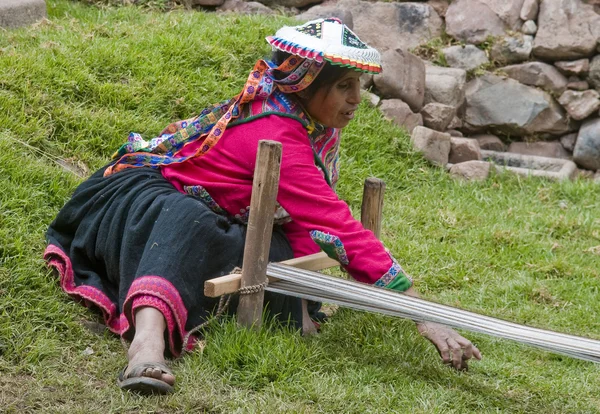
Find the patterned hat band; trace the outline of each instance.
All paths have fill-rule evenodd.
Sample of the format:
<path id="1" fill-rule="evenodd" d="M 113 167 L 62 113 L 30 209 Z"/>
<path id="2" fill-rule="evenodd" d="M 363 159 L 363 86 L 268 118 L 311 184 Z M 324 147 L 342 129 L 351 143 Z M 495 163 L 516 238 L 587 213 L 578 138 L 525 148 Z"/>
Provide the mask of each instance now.
<path id="1" fill-rule="evenodd" d="M 300 26 L 286 26 L 278 30 L 275 35 L 266 38 L 267 42 L 274 48 L 309 60 L 321 63 L 327 61 L 334 65 L 351 68 L 367 73 L 376 74 L 382 72 L 381 57 L 378 51 L 362 42 L 353 32 L 338 19 L 334 18 L 314 20 Z"/>
<path id="2" fill-rule="evenodd" d="M 279 90 L 284 93 L 293 93 L 301 91 L 307 88 L 314 81 L 325 65 L 324 62 L 319 62 L 292 55 L 285 60 L 279 67 L 271 69 L 271 75 Z"/>

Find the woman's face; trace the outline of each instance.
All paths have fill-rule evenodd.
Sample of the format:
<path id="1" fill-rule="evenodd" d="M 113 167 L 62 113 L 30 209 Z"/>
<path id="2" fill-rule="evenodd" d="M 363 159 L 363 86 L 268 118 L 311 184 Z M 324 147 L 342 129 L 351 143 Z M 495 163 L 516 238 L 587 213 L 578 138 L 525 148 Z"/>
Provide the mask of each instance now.
<path id="1" fill-rule="evenodd" d="M 304 104 L 310 116 L 320 123 L 328 127 L 339 128 L 343 128 L 354 118 L 354 114 L 361 100 L 360 91 L 360 80 L 361 73 L 353 70 L 348 70 L 342 77 L 338 79 L 331 85 L 324 85 Z"/>

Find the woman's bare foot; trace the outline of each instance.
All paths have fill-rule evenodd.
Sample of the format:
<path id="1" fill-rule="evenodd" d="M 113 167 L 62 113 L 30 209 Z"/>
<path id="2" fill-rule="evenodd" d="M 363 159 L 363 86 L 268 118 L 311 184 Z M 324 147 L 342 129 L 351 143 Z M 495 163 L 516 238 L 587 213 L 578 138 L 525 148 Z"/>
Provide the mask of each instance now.
<path id="1" fill-rule="evenodd" d="M 129 364 L 123 376 L 127 379 L 131 371 L 144 364 L 150 365 L 144 371 L 138 374 L 139 375 L 163 381 L 172 386 L 175 382 L 175 376 L 170 372 L 165 371 L 165 364 L 164 353 L 165 347 L 164 336 L 164 332 L 166 328 L 166 322 L 161 312 L 154 308 L 150 307 L 143 307 L 136 311 L 135 318 L 136 333 L 128 351 Z"/>

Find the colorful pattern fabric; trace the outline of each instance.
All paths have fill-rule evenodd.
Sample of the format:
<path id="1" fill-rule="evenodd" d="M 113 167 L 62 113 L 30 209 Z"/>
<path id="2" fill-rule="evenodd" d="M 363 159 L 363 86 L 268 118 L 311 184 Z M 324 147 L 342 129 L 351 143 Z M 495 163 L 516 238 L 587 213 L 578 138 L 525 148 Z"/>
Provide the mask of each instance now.
<path id="1" fill-rule="evenodd" d="M 410 288 L 412 286 L 412 282 L 406 275 L 402 274 L 398 274 L 392 281 L 385 286 L 386 289 L 394 290 L 399 292 L 403 292 Z"/>
<path id="2" fill-rule="evenodd" d="M 300 59 L 293 56 L 292 61 L 297 61 L 302 64 L 295 66 L 296 67 L 291 74 L 277 81 L 277 86 L 280 91 L 286 93 L 292 93 L 301 91 L 305 89 L 310 85 L 320 72 L 324 66 L 323 62 L 312 61 L 307 59 Z M 283 72 L 280 69 L 279 72 Z"/>
<path id="3" fill-rule="evenodd" d="M 315 154 L 315 162 L 318 167 L 322 168 L 324 175 L 330 186 L 334 189 L 339 177 L 339 162 L 340 140 L 340 130 L 333 128 L 325 128 L 321 131 L 315 130 L 316 131 L 309 135 L 313 150 Z"/>
<path id="4" fill-rule="evenodd" d="M 300 26 L 291 27 L 287 26 L 278 30 L 274 36 L 267 37 L 267 41 L 275 48 L 317 62 L 328 61 L 332 64 L 350 68 L 369 73 L 376 74 L 382 71 L 380 54 L 377 50 L 370 47 L 364 43 L 346 26 L 338 19 L 333 18 L 319 19 L 308 22 Z"/>
<path id="5" fill-rule="evenodd" d="M 250 206 L 246 206 L 245 208 L 241 208 L 238 213 L 234 215 L 234 218 L 239 222 L 245 224 L 247 224 L 249 219 L 250 211 Z"/>
<path id="6" fill-rule="evenodd" d="M 200 198 L 211 210 L 218 214 L 225 215 L 226 211 L 220 207 L 204 187 L 200 185 L 196 185 L 192 186 L 184 186 L 184 189 L 187 194 Z"/>
<path id="7" fill-rule="evenodd" d="M 344 246 L 339 237 L 318 230 L 314 230 L 309 233 L 314 242 L 331 258 L 339 262 L 343 265 L 348 265 L 349 263 L 348 257 Z"/>
<path id="8" fill-rule="evenodd" d="M 241 97 L 219 103 L 203 110 L 197 117 L 172 123 L 165 128 L 159 136 L 149 141 L 144 140 L 139 133 L 131 133 L 126 141 L 112 157 L 117 160 L 104 174 L 109 175 L 126 168 L 146 166 L 155 167 L 185 162 L 193 158 L 206 154 L 218 141 L 227 127 L 250 121 L 260 116 L 275 114 L 297 118 L 303 123 L 314 144 L 315 153 L 324 166 L 328 181 L 334 184 L 338 177 L 337 164 L 339 149 L 339 130 L 326 127 L 315 122 L 295 99 L 291 99 L 286 93 L 302 90 L 309 86 L 322 68 L 322 64 L 308 61 L 292 56 L 278 67 L 264 61 L 259 61 L 249 78 L 260 78 L 256 87 L 247 83 Z M 182 156 L 177 155 L 185 146 L 195 142 L 202 142 L 197 151 L 190 155 Z M 289 74 L 276 82 L 273 75 L 274 71 Z M 261 62 L 269 67 L 269 73 L 255 69 L 264 68 Z"/>
<path id="9" fill-rule="evenodd" d="M 235 214 L 232 216 L 224 209 L 220 206 L 203 186 L 199 185 L 195 185 L 193 186 L 183 186 L 184 191 L 188 194 L 197 197 L 214 212 L 221 215 L 230 217 L 240 223 L 244 224 L 248 224 L 250 212 L 250 206 L 240 209 L 239 213 Z M 278 202 L 275 207 L 274 216 L 274 225 L 281 225 L 289 222 L 291 219 L 288 213 Z"/>
<path id="10" fill-rule="evenodd" d="M 97 308 L 102 312 L 104 321 L 109 330 L 121 336 L 125 335 L 134 325 L 135 310 L 139 307 L 146 306 L 151 306 L 161 311 L 167 321 L 168 335 L 171 352 L 177 357 L 182 345 L 176 345 L 177 342 L 181 343 L 182 338 L 186 334 L 185 325 L 187 318 L 187 311 L 178 292 L 171 283 L 164 279 L 156 276 L 146 276 L 136 279 L 132 284 L 128 292 L 126 301 L 123 305 L 123 311 L 119 312 L 115 303 L 100 289 L 84 284 L 76 285 L 71 259 L 58 246 L 49 245 L 44 254 L 44 258 L 50 266 L 58 271 L 61 288 L 74 299 L 81 302 L 88 308 Z M 193 335 L 184 346 L 188 349 L 192 349 L 197 339 Z"/>
<path id="11" fill-rule="evenodd" d="M 119 149 L 115 155 L 120 157 L 113 165 L 106 169 L 105 176 L 126 168 L 147 166 L 154 167 L 176 163 L 182 163 L 192 158 L 204 155 L 218 142 L 230 121 L 239 116 L 239 107 L 254 100 L 259 90 L 259 83 L 265 79 L 265 73 L 269 67 L 268 63 L 263 60 L 259 60 L 249 75 L 243 90 L 240 94 L 226 103 L 210 107 L 203 110 L 200 115 L 195 118 L 189 123 L 185 121 L 181 121 L 181 128 L 167 137 L 163 137 L 159 145 L 153 148 L 149 147 L 147 151 L 128 152 L 127 143 Z M 194 154 L 186 157 L 178 157 L 176 152 L 189 143 L 197 141 L 202 138 L 202 144 Z M 168 127 L 177 126 L 177 122 Z M 136 149 L 135 145 L 132 149 Z"/>
<path id="12" fill-rule="evenodd" d="M 393 262 L 391 267 L 380 279 L 375 282 L 374 286 L 380 287 L 403 292 L 412 286 L 412 278 L 405 273 L 403 269 L 392 255 L 388 253 Z"/>
<path id="13" fill-rule="evenodd" d="M 273 47 L 293 54 L 279 66 L 264 60 L 257 61 L 241 92 L 235 97 L 204 109 L 197 117 L 172 123 L 156 138 L 146 142 L 138 133 L 131 133 L 127 141 L 112 157 L 117 161 L 104 172 L 107 176 L 126 168 L 147 166 L 156 168 L 162 166 L 185 162 L 193 158 L 205 155 L 217 144 L 228 126 L 258 115 L 256 108 L 250 116 L 247 109 L 255 102 L 265 103 L 260 113 L 276 112 L 306 119 L 306 129 L 317 144 L 315 149 L 333 182 L 337 176 L 337 142 L 340 134 L 331 128 L 318 128 L 302 108 L 290 108 L 290 99 L 283 94 L 303 91 L 313 82 L 324 66 L 324 60 L 334 64 L 370 73 L 381 73 L 380 55 L 376 50 L 367 46 L 349 29 L 337 19 L 319 19 L 300 26 L 283 28 L 267 40 Z M 184 146 L 197 141 L 202 143 L 195 152 L 184 157 L 178 154 Z M 324 136 L 313 135 L 315 130 L 320 131 Z"/>

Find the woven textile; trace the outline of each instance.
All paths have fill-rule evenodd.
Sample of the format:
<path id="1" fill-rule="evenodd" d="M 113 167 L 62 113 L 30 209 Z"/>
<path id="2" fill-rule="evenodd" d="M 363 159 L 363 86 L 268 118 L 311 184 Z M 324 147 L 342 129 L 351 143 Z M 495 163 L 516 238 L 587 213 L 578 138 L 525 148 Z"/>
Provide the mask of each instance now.
<path id="1" fill-rule="evenodd" d="M 128 340 L 133 339 L 135 309 L 145 306 L 154 307 L 162 313 L 167 323 L 166 343 L 169 354 L 176 356 L 193 346 L 195 338 L 191 336 L 186 344 L 181 342 L 192 328 L 203 323 L 216 308 L 218 300 L 202 295 L 204 281 L 230 273 L 236 267 L 241 267 L 247 227 L 230 221 L 212 211 L 202 202 L 179 192 L 156 170 L 140 167 L 104 178 L 102 169 L 81 184 L 50 226 L 47 233 L 48 245 L 44 257 L 58 272 L 62 289 L 73 298 L 100 312 L 107 327 L 113 332 Z M 268 293 L 265 297 L 266 310 L 273 316 L 295 328 L 301 328 L 301 307 L 298 299 Z M 277 227 L 273 233 L 269 260 L 280 261 L 293 257 L 293 253 L 282 230 Z M 235 312 L 238 299 L 231 301 L 229 311 Z"/>
<path id="2" fill-rule="evenodd" d="M 155 167 L 184 162 L 192 158 L 206 155 L 220 139 L 228 126 L 251 120 L 255 117 L 268 114 L 284 114 L 302 119 L 314 145 L 317 163 L 321 166 L 332 184 L 336 181 L 339 138 L 339 131 L 316 124 L 295 100 L 285 95 L 306 89 L 317 77 L 324 66 L 324 60 L 334 64 L 369 73 L 379 73 L 381 69 L 379 53 L 366 45 L 353 33 L 337 19 L 319 19 L 298 27 L 285 27 L 279 30 L 274 37 L 268 37 L 267 41 L 276 48 L 293 54 L 278 66 L 271 62 L 259 59 L 250 73 L 242 90 L 236 97 L 204 108 L 197 117 L 169 124 L 158 137 L 146 142 L 138 133 L 131 133 L 127 142 L 112 156 L 116 161 L 106 169 L 106 175 L 128 168 L 146 166 Z M 177 154 L 186 145 L 201 140 L 202 144 L 195 153 L 184 157 Z"/>
<path id="3" fill-rule="evenodd" d="M 301 57 L 319 62 L 327 61 L 332 64 L 350 68 L 369 73 L 376 74 L 382 72 L 380 53 L 375 49 L 370 47 L 364 43 L 346 26 L 339 19 L 333 18 L 319 19 L 308 22 L 300 26 L 290 27 L 286 26 L 277 31 L 275 35 L 267 37 L 267 41 L 275 48 Z"/>

